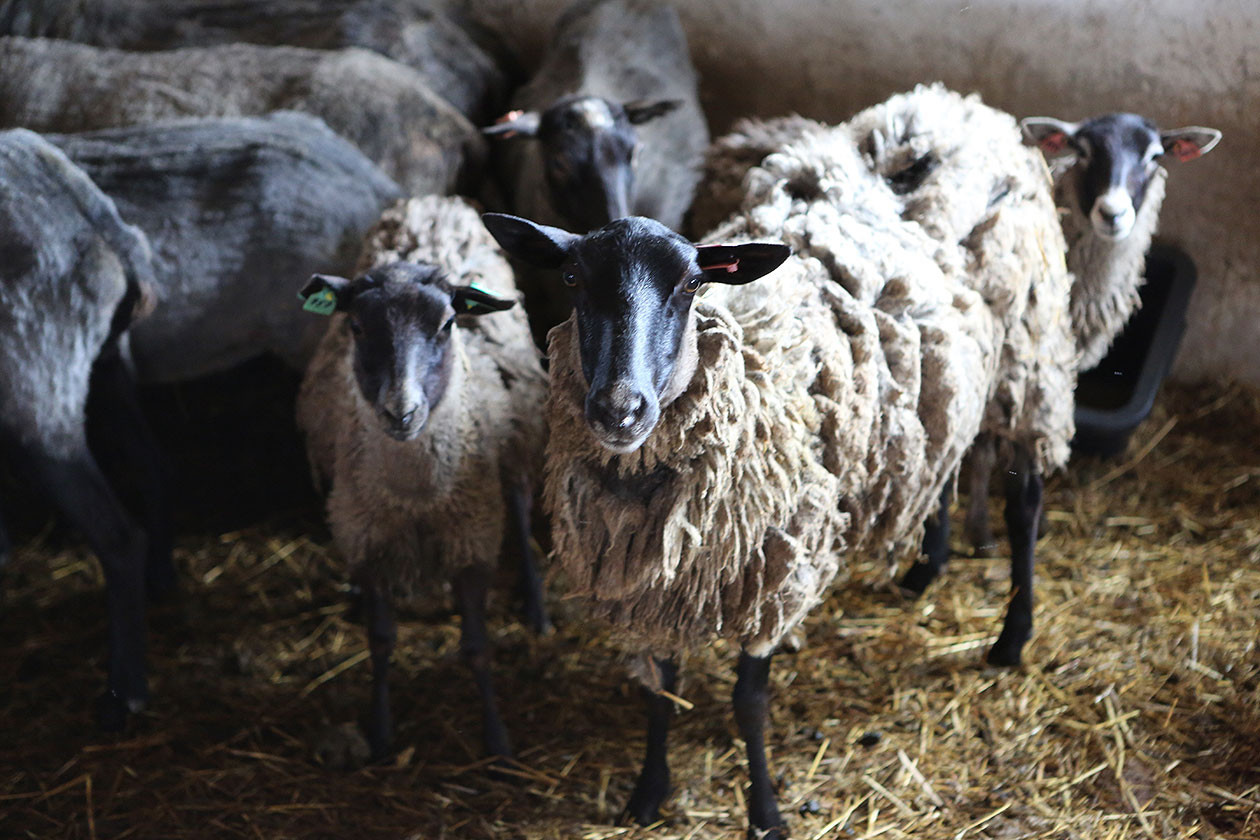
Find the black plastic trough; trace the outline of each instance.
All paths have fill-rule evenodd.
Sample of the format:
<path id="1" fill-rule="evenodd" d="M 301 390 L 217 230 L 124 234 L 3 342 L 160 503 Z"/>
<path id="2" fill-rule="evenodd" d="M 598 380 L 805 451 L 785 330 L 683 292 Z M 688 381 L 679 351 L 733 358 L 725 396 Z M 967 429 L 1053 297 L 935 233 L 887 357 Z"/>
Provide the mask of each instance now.
<path id="1" fill-rule="evenodd" d="M 1134 429 L 1149 415 L 1160 386 L 1170 369 L 1184 332 L 1188 302 L 1196 281 L 1196 270 L 1193 262 L 1185 252 L 1174 246 L 1156 243 L 1148 253 L 1145 271 L 1146 281 L 1140 291 L 1142 305 L 1117 338 L 1107 355 L 1097 366 L 1079 376 L 1076 392 L 1074 452 L 1112 457 L 1123 452 Z"/>

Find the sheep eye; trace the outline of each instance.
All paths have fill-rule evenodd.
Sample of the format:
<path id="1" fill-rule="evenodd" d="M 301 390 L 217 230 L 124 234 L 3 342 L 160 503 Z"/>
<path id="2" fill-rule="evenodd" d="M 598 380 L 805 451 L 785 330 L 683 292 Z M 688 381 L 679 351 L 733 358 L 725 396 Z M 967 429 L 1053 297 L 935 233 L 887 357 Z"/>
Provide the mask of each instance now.
<path id="1" fill-rule="evenodd" d="M 577 281 L 576 273 L 572 271 L 565 271 L 563 274 L 563 281 L 566 286 L 571 287 L 576 287 Z"/>
<path id="2" fill-rule="evenodd" d="M 683 286 L 683 291 L 688 294 L 696 294 L 702 283 L 702 278 L 699 276 L 693 276 L 686 280 Z"/>
<path id="3" fill-rule="evenodd" d="M 455 322 L 455 316 L 451 316 L 444 324 L 441 329 L 444 332 L 449 332 L 452 328 Z"/>
<path id="4" fill-rule="evenodd" d="M 356 318 L 351 317 L 349 320 L 350 329 L 353 335 L 357 336 L 361 336 L 363 332 L 362 325 Z"/>

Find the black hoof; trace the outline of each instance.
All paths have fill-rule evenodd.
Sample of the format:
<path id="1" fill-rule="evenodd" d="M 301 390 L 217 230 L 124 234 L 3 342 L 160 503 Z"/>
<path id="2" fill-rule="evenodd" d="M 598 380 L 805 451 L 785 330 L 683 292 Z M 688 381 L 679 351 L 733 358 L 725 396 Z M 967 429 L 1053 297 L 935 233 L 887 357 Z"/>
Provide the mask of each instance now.
<path id="1" fill-rule="evenodd" d="M 129 715 L 143 709 L 146 704 L 144 699 L 125 700 L 115 692 L 107 689 L 96 701 L 96 720 L 98 729 L 104 732 L 115 733 L 125 730 Z"/>
<path id="2" fill-rule="evenodd" d="M 535 636 L 542 637 L 547 637 L 552 635 L 555 631 L 554 625 L 545 612 L 537 614 L 527 614 L 526 619 L 527 625 Z"/>
<path id="3" fill-rule="evenodd" d="M 900 581 L 899 588 L 904 596 L 913 599 L 920 597 L 929 585 L 934 581 L 938 574 L 928 563 L 916 562 L 907 572 Z"/>
<path id="4" fill-rule="evenodd" d="M 987 665 L 998 667 L 1017 667 L 1021 665 L 1022 649 L 1027 639 L 1016 640 L 1006 638 L 1004 633 L 995 643 L 986 656 Z"/>
<path id="5" fill-rule="evenodd" d="M 668 785 L 661 786 L 654 784 L 643 785 L 638 783 L 630 798 L 617 823 L 625 826 L 631 822 L 640 826 L 646 826 L 661 821 L 660 808 L 668 794 Z"/>

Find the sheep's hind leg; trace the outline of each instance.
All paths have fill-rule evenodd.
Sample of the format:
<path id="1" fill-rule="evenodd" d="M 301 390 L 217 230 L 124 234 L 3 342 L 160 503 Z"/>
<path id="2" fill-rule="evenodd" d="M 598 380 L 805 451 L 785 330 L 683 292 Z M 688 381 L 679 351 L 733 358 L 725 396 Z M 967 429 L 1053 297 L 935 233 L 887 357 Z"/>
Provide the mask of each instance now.
<path id="1" fill-rule="evenodd" d="M 937 514 L 926 523 L 922 549 L 923 559 L 916 561 L 903 577 L 899 586 L 908 597 L 918 597 L 941 574 L 949 560 L 949 535 L 950 531 L 949 514 L 951 488 L 947 485 L 941 493 Z"/>
<path id="2" fill-rule="evenodd" d="M 389 666 L 396 639 L 396 626 L 389 595 L 378 582 L 365 582 L 361 587 L 362 603 L 368 636 L 370 657 L 372 666 L 372 693 L 367 730 L 367 738 L 373 761 L 380 761 L 390 754 L 393 732 L 388 683 Z"/>
<path id="3" fill-rule="evenodd" d="M 737 668 L 737 678 L 732 699 L 738 729 L 746 744 L 750 781 L 748 810 L 750 825 L 748 832 L 749 840 L 785 840 L 787 832 L 778 809 L 765 754 L 764 733 L 768 710 L 768 685 L 771 656 L 757 657 L 742 650 Z"/>
<path id="4" fill-rule="evenodd" d="M 667 756 L 667 743 L 670 721 L 674 713 L 674 704 L 670 698 L 645 686 L 642 690 L 648 714 L 646 749 L 643 764 L 633 792 L 623 814 L 623 818 L 627 817 L 640 825 L 649 825 L 660 820 L 660 807 L 669 793 L 670 777 Z M 664 692 L 673 693 L 677 683 L 677 663 L 671 660 L 652 660 L 660 676 L 660 686 Z"/>
<path id="5" fill-rule="evenodd" d="M 490 664 L 491 658 L 485 620 L 486 600 L 490 572 L 487 568 L 476 567 L 465 569 L 458 573 L 454 582 L 455 598 L 462 622 L 461 631 L 461 652 L 465 662 L 473 673 L 482 704 L 484 745 L 488 754 L 502 758 L 511 758 L 511 750 L 507 733 L 499 712 L 492 684 Z"/>
<path id="6" fill-rule="evenodd" d="M 102 467 L 110 476 L 133 475 L 140 507 L 140 518 L 148 538 L 146 566 L 146 591 L 150 600 L 160 600 L 177 588 L 172 558 L 174 537 L 167 466 L 150 426 L 140 406 L 135 382 L 116 345 L 104 349 L 93 367 L 87 407 L 90 444 Z"/>
<path id="7" fill-rule="evenodd" d="M 968 501 L 964 524 L 964 535 L 977 557 L 988 557 L 993 555 L 996 546 L 989 519 L 989 494 L 991 478 L 996 465 L 997 455 L 997 444 L 992 436 L 985 434 L 977 438 L 968 456 Z"/>
<path id="8" fill-rule="evenodd" d="M 63 457 L 37 447 L 26 447 L 19 460 L 68 521 L 84 535 L 101 563 L 105 575 L 108 628 L 107 690 L 97 701 L 97 723 L 104 731 L 121 731 L 129 714 L 141 710 L 149 700 L 145 663 L 145 589 L 144 572 L 146 540 L 142 531 L 132 522 L 83 441 Z"/>
<path id="9" fill-rule="evenodd" d="M 1011 549 L 1011 580 L 1012 594 L 1002 631 L 987 656 L 988 663 L 997 666 L 1016 666 L 1020 664 L 1022 649 L 1031 634 L 1033 622 L 1033 571 L 1038 530 L 1042 509 L 1043 478 L 1036 470 L 1030 454 L 1020 450 L 1016 454 L 1015 463 L 1006 476 L 1005 517 Z"/>
<path id="10" fill-rule="evenodd" d="M 546 610 L 544 586 L 531 536 L 531 520 L 532 494 L 526 486 L 520 486 L 508 490 L 507 498 L 513 538 L 517 548 L 520 575 L 518 583 L 519 593 L 523 600 L 526 623 L 536 635 L 546 635 L 553 631 L 553 627 Z"/>

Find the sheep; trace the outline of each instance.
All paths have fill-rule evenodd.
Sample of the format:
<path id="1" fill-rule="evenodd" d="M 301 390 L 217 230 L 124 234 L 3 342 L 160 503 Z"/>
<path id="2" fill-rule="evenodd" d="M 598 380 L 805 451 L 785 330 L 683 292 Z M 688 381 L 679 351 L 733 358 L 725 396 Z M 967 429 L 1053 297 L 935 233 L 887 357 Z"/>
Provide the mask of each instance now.
<path id="1" fill-rule="evenodd" d="M 124 223 L 114 205 L 65 155 L 32 132 L 14 129 L 0 135 L 0 450 L 49 497 L 67 520 L 84 534 L 104 569 L 109 632 L 106 690 L 96 702 L 97 724 L 112 732 L 124 727 L 128 714 L 142 709 L 149 699 L 145 661 L 146 538 L 121 504 L 89 448 L 84 426 L 89 387 L 108 387 L 126 381 L 117 346 L 132 317 L 142 310 L 153 281 L 148 247 L 142 232 Z M 119 428 L 132 439 L 112 441 L 114 446 L 150 446 L 143 429 L 123 424 Z M 101 393 L 96 398 L 125 412 L 131 405 L 124 394 Z"/>
<path id="2" fill-rule="evenodd" d="M 1067 264 L 1074 277 L 1070 315 L 1080 354 L 1078 370 L 1084 372 L 1097 366 L 1140 303 L 1139 290 L 1144 280 L 1145 257 L 1155 233 L 1163 199 L 1167 172 L 1159 162 L 1170 157 L 1186 163 L 1212 150 L 1222 135 L 1215 129 L 1196 126 L 1160 131 L 1151 120 L 1133 113 L 1107 113 L 1075 124 L 1048 117 L 1027 117 L 1020 122 L 1026 140 L 1039 147 L 1052 163 L 1056 199 L 1067 242 Z M 988 488 L 995 456 L 992 440 L 982 437 L 976 444 L 970 467 L 970 489 L 965 524 L 966 539 L 982 554 L 994 543 L 988 519 Z"/>
<path id="3" fill-rule="evenodd" d="M 484 144 L 473 125 L 429 88 L 415 72 L 377 54 L 359 49 L 328 51 L 240 44 L 139 54 L 61 41 L 0 37 L 0 127 L 19 126 L 42 132 L 78 132 L 194 116 L 249 116 L 288 108 L 312 114 L 354 143 L 411 195 L 450 192 L 477 173 L 484 157 Z"/>
<path id="4" fill-rule="evenodd" d="M 987 424 L 1026 455 L 1020 497 L 1034 519 L 1040 500 L 1040 471 L 1062 463 L 1072 422 L 1042 403 L 1063 378 L 1034 359 L 1010 360 L 1037 329 L 1054 329 L 1044 297 L 1066 311 L 1069 285 L 1046 169 L 1032 151 L 1021 146 L 1013 119 L 935 87 L 897 98 L 838 127 L 811 131 L 750 169 L 741 209 L 697 247 L 653 220 L 633 216 L 584 235 L 510 216 L 489 214 L 482 219 L 510 255 L 560 273 L 573 295 L 574 317 L 552 330 L 544 501 L 552 517 L 556 558 L 577 597 L 630 647 L 644 652 L 638 675 L 648 688 L 648 750 L 626 813 L 642 825 L 656 820 L 669 783 L 665 746 L 679 654 L 722 637 L 742 645 L 733 700 L 738 728 L 748 746 L 750 837 L 785 837 L 765 760 L 763 723 L 770 656 L 826 592 L 848 556 L 859 551 L 896 555 L 913 546 L 971 441 Z M 921 188 L 893 190 L 906 172 Z M 1072 344 L 1064 324 L 1059 343 Z"/>
<path id="5" fill-rule="evenodd" d="M 368 49 L 412 67 L 440 94 L 470 120 L 479 121 L 492 114 L 506 97 L 507 78 L 450 10 L 431 0 L 335 0 L 314 4 L 300 0 L 241 0 L 228 4 L 214 0 L 7 0 L 0 2 L 0 34 L 65 39 L 98 46 L 135 50 L 150 50 L 240 42 L 328 49 L 356 46 Z"/>
<path id="6" fill-rule="evenodd" d="M 569 8 L 557 23 L 544 60 L 529 83 L 513 97 L 512 112 L 484 133 L 503 139 L 493 150 L 495 167 L 511 212 L 543 222 L 585 231 L 630 214 L 649 216 L 676 230 L 680 228 L 698 179 L 701 157 L 709 139 L 683 29 L 674 7 L 656 0 L 582 0 Z M 564 290 L 527 277 L 526 298 L 539 335 L 569 315 Z"/>
<path id="7" fill-rule="evenodd" d="M 319 341 L 321 329 L 293 307 L 293 279 L 319 272 L 347 272 L 353 268 L 362 238 L 385 207 L 400 196 L 399 188 L 350 144 L 316 119 L 301 113 L 281 112 L 262 117 L 181 120 L 72 135 L 47 135 L 116 203 L 123 218 L 145 231 L 154 252 L 156 310 L 129 332 L 129 351 L 141 383 L 171 383 L 223 370 L 269 351 L 296 369 L 302 369 Z"/>
<path id="8" fill-rule="evenodd" d="M 492 693 L 484 615 L 486 591 L 507 528 L 526 561 L 527 602 L 533 598 L 535 630 L 547 625 L 529 541 L 530 497 L 541 468 L 545 377 L 522 310 L 511 310 L 518 297 L 510 268 L 480 224 L 476 212 L 460 199 L 429 197 L 405 201 L 387 212 L 366 241 L 356 280 L 317 274 L 301 292 L 309 306 L 336 312 L 300 386 L 297 416 L 313 471 L 331 484 L 326 510 L 335 543 L 363 591 L 373 670 L 373 696 L 367 736 L 373 757 L 386 754 L 392 734 L 386 674 L 395 636 L 390 591 L 408 592 L 416 585 L 450 583 L 463 620 L 461 649 L 481 694 L 486 752 L 510 757 L 510 745 Z"/>

